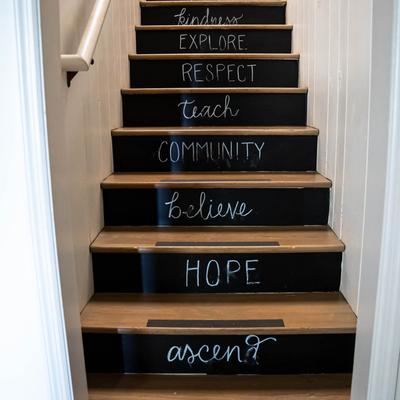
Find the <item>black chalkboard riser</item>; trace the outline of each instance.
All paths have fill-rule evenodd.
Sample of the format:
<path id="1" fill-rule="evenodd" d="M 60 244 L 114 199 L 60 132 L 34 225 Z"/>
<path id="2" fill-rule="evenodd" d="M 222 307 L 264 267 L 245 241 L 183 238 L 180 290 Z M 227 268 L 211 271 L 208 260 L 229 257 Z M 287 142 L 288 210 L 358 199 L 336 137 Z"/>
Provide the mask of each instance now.
<path id="1" fill-rule="evenodd" d="M 175 28 L 154 29 L 142 27 L 136 27 L 136 46 L 137 54 L 166 54 L 189 53 L 291 53 L 292 49 L 292 29 L 240 29 L 233 27 L 229 30 L 216 28 L 214 29 L 188 29 L 184 27 Z"/>
<path id="2" fill-rule="evenodd" d="M 231 23 L 233 26 L 237 24 L 285 24 L 286 20 L 286 5 L 280 6 L 253 6 L 240 4 L 233 6 L 213 5 L 201 6 L 194 4 L 191 6 L 186 4 L 183 6 L 176 5 L 170 6 L 158 6 L 142 5 L 141 10 L 141 25 L 165 25 L 188 24 L 202 25 L 211 24 L 227 24 Z"/>
<path id="3" fill-rule="evenodd" d="M 259 335 L 259 339 L 274 338 L 260 346 L 257 356 L 257 360 L 250 359 L 240 363 L 233 355 L 229 362 L 223 361 L 217 361 L 202 363 L 197 360 L 190 364 L 187 360 L 170 362 L 166 359 L 169 349 L 173 346 L 179 346 L 183 348 L 187 345 L 197 350 L 202 346 L 206 345 L 212 348 L 217 345 L 224 349 L 237 345 L 242 346 L 247 336 L 237 335 L 152 335 L 84 333 L 83 338 L 87 372 L 126 373 L 192 373 L 221 374 L 304 374 L 327 373 L 347 373 L 352 372 L 355 337 L 354 333 L 330 334 L 313 334 Z"/>
<path id="4" fill-rule="evenodd" d="M 271 292 L 327 292 L 338 291 L 340 283 L 342 253 L 278 253 L 226 254 L 216 253 L 206 254 L 196 253 L 194 248 L 192 253 L 187 254 L 177 253 L 106 253 L 96 252 L 92 253 L 94 283 L 95 293 L 240 293 Z"/>
<path id="5" fill-rule="evenodd" d="M 152 135 L 112 136 L 114 172 L 180 172 L 257 171 L 272 171 L 276 172 L 287 171 L 295 172 L 310 171 L 316 171 L 317 145 L 318 137 L 314 135 L 256 135 L 232 135 L 227 136 L 207 135 L 174 135 L 156 136 Z"/>
<path id="6" fill-rule="evenodd" d="M 194 57 L 190 59 L 162 59 L 158 60 L 130 59 L 130 87 L 134 88 L 203 87 L 297 87 L 299 62 L 297 59 L 256 59 L 252 58 L 246 59 L 235 58 L 229 59 L 202 59 Z"/>
<path id="7" fill-rule="evenodd" d="M 307 122 L 307 94 L 304 90 L 274 91 L 255 92 L 248 91 L 240 92 L 218 92 L 208 93 L 207 89 L 194 93 L 190 92 L 168 93 L 154 89 L 154 94 L 147 91 L 131 89 L 122 93 L 123 121 L 124 127 L 144 127 L 183 126 L 187 127 L 204 126 L 244 126 L 305 126 Z"/>
<path id="8" fill-rule="evenodd" d="M 103 188 L 104 218 L 105 226 L 227 226 L 285 226 L 326 225 L 328 221 L 329 207 L 329 188 L 243 189 L 147 189 L 122 188 L 117 189 Z M 185 214 L 193 204 L 195 211 L 199 209 L 201 201 L 209 209 L 208 205 L 214 204 L 214 210 L 212 215 L 216 215 L 217 205 L 222 202 L 224 209 L 236 207 L 237 214 L 232 217 L 229 213 L 222 217 L 206 217 L 210 215 L 206 210 L 201 213 L 197 212 L 195 217 L 188 218 Z"/>

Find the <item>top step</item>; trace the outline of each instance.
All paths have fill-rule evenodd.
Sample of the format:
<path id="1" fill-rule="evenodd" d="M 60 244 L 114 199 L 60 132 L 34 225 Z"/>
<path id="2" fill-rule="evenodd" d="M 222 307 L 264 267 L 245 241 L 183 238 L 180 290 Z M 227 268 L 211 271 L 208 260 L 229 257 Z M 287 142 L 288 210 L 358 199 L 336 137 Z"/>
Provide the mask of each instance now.
<path id="1" fill-rule="evenodd" d="M 228 25 L 251 24 L 285 24 L 286 20 L 286 1 L 250 1 L 245 3 L 236 1 L 141 1 L 141 25 Z"/>

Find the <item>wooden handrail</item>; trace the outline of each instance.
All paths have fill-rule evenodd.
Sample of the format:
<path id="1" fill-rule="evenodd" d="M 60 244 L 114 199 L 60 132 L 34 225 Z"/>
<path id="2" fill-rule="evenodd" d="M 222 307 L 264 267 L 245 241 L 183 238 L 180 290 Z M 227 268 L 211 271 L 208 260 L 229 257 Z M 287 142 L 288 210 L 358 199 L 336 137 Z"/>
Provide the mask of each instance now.
<path id="1" fill-rule="evenodd" d="M 96 47 L 111 1 L 112 0 L 96 0 L 96 1 L 90 16 L 81 40 L 76 54 L 61 54 L 61 63 L 63 71 L 67 71 L 67 83 L 70 87 L 70 82 L 77 73 L 81 71 L 88 71 L 91 64 L 93 64 L 93 57 Z"/>

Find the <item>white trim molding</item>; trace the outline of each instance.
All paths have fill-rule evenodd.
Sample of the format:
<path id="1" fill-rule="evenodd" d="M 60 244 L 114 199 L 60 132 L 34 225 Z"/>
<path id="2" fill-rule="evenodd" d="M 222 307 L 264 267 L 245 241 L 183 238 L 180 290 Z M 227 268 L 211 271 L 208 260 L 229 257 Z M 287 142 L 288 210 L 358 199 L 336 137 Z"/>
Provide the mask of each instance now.
<path id="1" fill-rule="evenodd" d="M 400 350 L 400 205 L 400 183 L 399 179 L 400 163 L 400 1 L 395 1 L 393 46 L 392 50 L 393 60 L 389 134 L 388 143 L 388 155 L 383 230 L 376 308 L 376 312 L 373 336 L 368 394 L 368 400 L 374 400 L 378 399 L 393 400 L 399 397 L 399 392 L 396 397 Z"/>
<path id="2" fill-rule="evenodd" d="M 0 198 L 0 261 L 1 267 L 0 300 L 3 329 L 0 347 L 0 360 L 2 375 L 0 379 L 1 397 L 11 399 L 72 400 L 73 396 L 59 272 L 53 212 L 46 120 L 39 0 L 2 0 L 0 4 L 0 39 L 3 56 L 1 81 L 0 112 L 3 123 L 3 134 L 0 138 L 0 168 L 3 174 Z"/>

